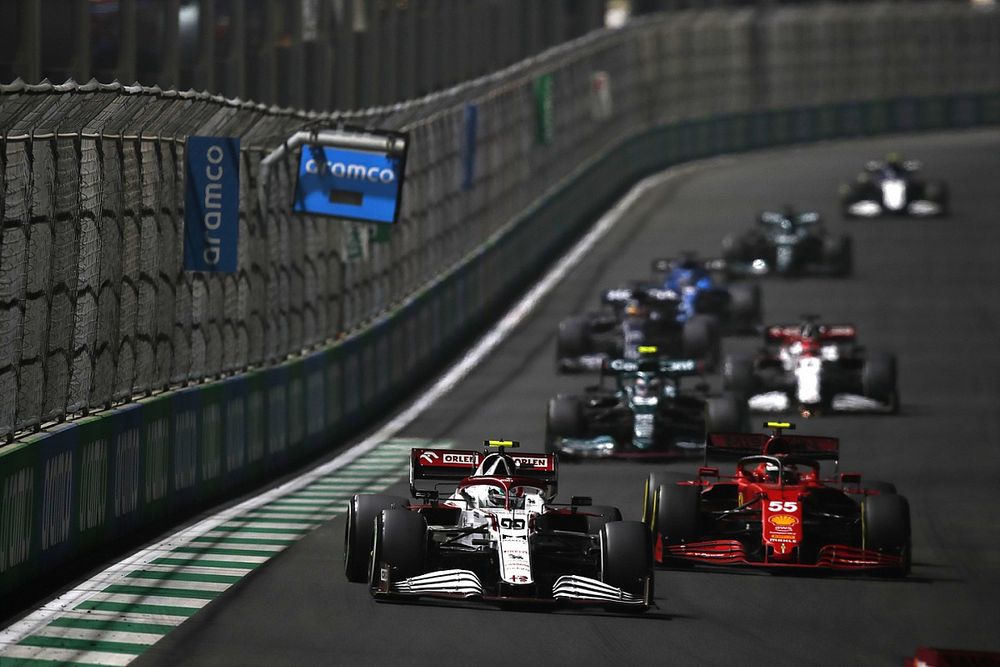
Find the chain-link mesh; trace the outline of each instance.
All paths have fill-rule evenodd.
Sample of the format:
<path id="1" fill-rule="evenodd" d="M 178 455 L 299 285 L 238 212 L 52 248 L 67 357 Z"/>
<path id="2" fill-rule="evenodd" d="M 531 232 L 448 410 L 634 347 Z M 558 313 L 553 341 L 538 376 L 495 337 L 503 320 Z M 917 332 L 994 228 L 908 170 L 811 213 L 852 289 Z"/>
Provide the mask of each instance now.
<path id="1" fill-rule="evenodd" d="M 997 12 L 953 4 L 911 3 L 680 12 L 589 35 L 495 74 L 425 98 L 389 107 L 321 116 L 187 93 L 98 83 L 0 87 L 0 393 L 0 435 L 8 435 L 72 413 L 132 399 L 149 392 L 272 363 L 323 344 L 360 327 L 405 300 L 482 245 L 564 179 L 628 137 L 656 125 L 721 114 L 897 97 L 1000 90 L 1000 23 Z M 290 214 L 295 158 L 286 159 L 260 184 L 259 160 L 293 132 L 306 126 L 333 126 L 339 123 L 408 130 L 411 138 L 403 211 L 387 242 L 371 243 L 367 256 L 351 262 L 342 253 L 353 224 Z M 227 275 L 184 272 L 182 263 L 184 139 L 191 134 L 242 137 L 238 272 Z M 552 75 L 552 143 L 539 142 L 535 80 Z M 478 105 L 478 133 L 471 187 L 463 187 L 466 104 Z M 597 71 L 608 73 L 614 116 L 594 115 L 590 90 Z"/>

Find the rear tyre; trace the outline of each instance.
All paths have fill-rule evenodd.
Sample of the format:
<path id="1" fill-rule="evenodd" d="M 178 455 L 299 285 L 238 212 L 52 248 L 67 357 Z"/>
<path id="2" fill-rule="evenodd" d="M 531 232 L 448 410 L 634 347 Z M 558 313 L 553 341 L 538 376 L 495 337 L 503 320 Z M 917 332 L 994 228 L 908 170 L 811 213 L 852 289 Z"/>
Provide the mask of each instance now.
<path id="1" fill-rule="evenodd" d="M 759 285 L 748 283 L 736 283 L 729 288 L 731 299 L 731 311 L 733 319 L 739 328 L 744 331 L 752 331 L 762 320 L 761 294 Z"/>
<path id="2" fill-rule="evenodd" d="M 682 333 L 682 343 L 685 356 L 703 360 L 707 370 L 714 370 L 718 364 L 721 354 L 721 347 L 718 321 L 714 316 L 699 314 L 690 318 L 684 325 Z"/>
<path id="3" fill-rule="evenodd" d="M 649 535 L 642 523 L 637 521 L 610 521 L 602 528 L 601 535 L 603 568 L 602 579 L 605 583 L 639 597 L 645 597 L 647 582 L 651 588 L 653 580 L 653 573 Z M 647 607 L 637 607 L 635 611 L 644 611 Z M 649 599 L 653 598 L 650 591 Z"/>
<path id="4" fill-rule="evenodd" d="M 400 497 L 381 494 L 357 494 L 350 501 L 345 531 L 344 562 L 345 575 L 350 582 L 361 583 L 366 580 L 371 553 L 374 541 L 375 519 L 383 510 L 393 508 L 405 508 L 409 501 Z"/>
<path id="5" fill-rule="evenodd" d="M 657 500 L 655 533 L 661 536 L 665 544 L 679 544 L 697 537 L 700 530 L 700 486 L 688 485 L 665 484 L 659 487 Z"/>
<path id="6" fill-rule="evenodd" d="M 372 588 L 376 588 L 379 582 L 381 566 L 391 567 L 393 580 L 397 581 L 421 574 L 425 567 L 427 542 L 427 525 L 423 516 L 410 510 L 396 509 L 388 509 L 381 512 L 376 519 L 376 537 L 373 547 L 369 571 L 369 580 Z"/>
<path id="7" fill-rule="evenodd" d="M 864 548 L 902 556 L 903 562 L 901 566 L 893 570 L 893 574 L 904 576 L 910 572 L 911 527 L 908 501 L 902 496 L 894 494 L 883 494 L 865 497 L 862 506 L 863 532 L 863 544 Z"/>
<path id="8" fill-rule="evenodd" d="M 864 395 L 885 404 L 893 414 L 899 410 L 899 399 L 897 385 L 897 368 L 895 356 L 884 352 L 874 352 L 869 354 L 862 369 L 862 388 Z"/>
<path id="9" fill-rule="evenodd" d="M 609 522 L 622 520 L 622 514 L 619 508 L 608 506 L 601 506 L 594 505 L 579 507 L 578 511 L 592 516 L 587 516 L 588 534 L 597 534 Z"/>
<path id="10" fill-rule="evenodd" d="M 588 319 L 584 316 L 572 316 L 560 322 L 557 334 L 557 358 L 576 357 L 590 352 L 590 344 L 588 332 L 589 328 Z"/>
<path id="11" fill-rule="evenodd" d="M 707 398 L 706 403 L 706 434 L 712 432 L 721 432 L 740 433 L 750 431 L 749 424 L 748 412 L 743 394 L 738 394 L 734 392 L 728 392 L 722 396 Z"/>
<path id="12" fill-rule="evenodd" d="M 557 438 L 562 437 L 577 437 L 582 433 L 583 421 L 579 400 L 573 396 L 557 396 L 549 400 L 546 418 L 546 450 L 551 453 L 556 451 L 554 445 Z"/>
<path id="13" fill-rule="evenodd" d="M 839 277 L 847 277 L 853 272 L 853 242 L 850 236 L 843 235 L 838 237 L 828 237 L 823 240 L 823 260 L 832 275 Z"/>

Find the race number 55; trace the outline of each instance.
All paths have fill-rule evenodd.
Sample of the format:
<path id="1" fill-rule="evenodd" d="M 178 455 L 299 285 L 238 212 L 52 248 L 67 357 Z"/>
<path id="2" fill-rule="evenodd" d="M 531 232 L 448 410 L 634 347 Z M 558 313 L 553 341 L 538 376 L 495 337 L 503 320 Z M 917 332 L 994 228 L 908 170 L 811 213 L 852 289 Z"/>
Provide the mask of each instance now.
<path id="1" fill-rule="evenodd" d="M 794 501 L 770 501 L 768 505 L 768 510 L 771 512 L 796 512 L 798 509 L 798 502 Z"/>

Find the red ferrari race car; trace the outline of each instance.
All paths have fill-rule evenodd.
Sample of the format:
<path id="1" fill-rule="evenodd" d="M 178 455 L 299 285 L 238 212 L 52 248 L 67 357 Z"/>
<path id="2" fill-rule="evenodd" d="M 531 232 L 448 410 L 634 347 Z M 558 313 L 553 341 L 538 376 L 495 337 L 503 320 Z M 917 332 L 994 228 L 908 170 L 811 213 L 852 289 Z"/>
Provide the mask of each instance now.
<path id="1" fill-rule="evenodd" d="M 908 501 L 888 482 L 863 481 L 860 474 L 836 474 L 840 441 L 831 437 L 786 435 L 784 431 L 795 427 L 788 422 L 767 422 L 772 434 L 740 433 L 712 433 L 708 436 L 706 463 L 709 454 L 741 456 L 732 475 L 722 476 L 716 467 L 701 467 L 696 478 L 651 474 L 646 486 L 644 520 L 653 534 L 654 558 L 660 564 L 698 563 L 757 566 L 767 568 L 826 568 L 840 570 L 871 570 L 904 577 L 910 570 L 910 518 Z M 822 476 L 821 463 L 834 462 L 834 475 Z"/>
<path id="2" fill-rule="evenodd" d="M 486 452 L 427 449 L 412 449 L 410 464 L 411 493 L 417 501 L 377 494 L 357 494 L 350 503 L 345 540 L 345 572 L 349 581 L 366 582 L 375 600 L 429 597 L 484 601 L 503 604 L 547 603 L 592 605 L 642 613 L 653 601 L 653 568 L 648 530 L 638 521 L 622 521 L 618 508 L 593 506 L 589 497 L 573 497 L 569 504 L 555 504 L 558 458 L 551 454 L 506 454 L 505 449 L 518 446 L 514 441 L 488 440 Z M 448 495 L 438 496 L 443 486 Z"/>

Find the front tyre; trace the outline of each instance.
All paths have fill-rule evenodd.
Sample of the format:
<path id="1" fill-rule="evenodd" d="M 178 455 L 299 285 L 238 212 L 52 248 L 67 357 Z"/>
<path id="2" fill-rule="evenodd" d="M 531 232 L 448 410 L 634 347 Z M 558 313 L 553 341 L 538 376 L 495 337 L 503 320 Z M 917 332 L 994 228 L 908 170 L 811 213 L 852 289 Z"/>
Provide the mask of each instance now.
<path id="1" fill-rule="evenodd" d="M 583 430 L 583 417 L 580 402 L 575 396 L 557 396 L 549 400 L 546 416 L 546 434 L 545 438 L 546 450 L 551 453 L 556 453 L 555 443 L 558 438 L 567 438 L 579 437 Z"/>
<path id="2" fill-rule="evenodd" d="M 423 516 L 413 511 L 402 509 L 388 509 L 383 511 L 376 517 L 375 528 L 375 539 L 369 566 L 369 583 L 373 590 L 379 588 L 382 568 L 387 568 L 391 573 L 391 581 L 400 581 L 423 573 L 425 568 L 427 545 L 427 523 Z"/>
<path id="3" fill-rule="evenodd" d="M 610 521 L 601 529 L 602 561 L 602 579 L 604 583 L 614 586 L 629 594 L 652 601 L 653 571 L 649 536 L 643 524 L 637 521 Z M 636 607 L 636 611 L 645 611 L 647 607 Z"/>
<path id="4" fill-rule="evenodd" d="M 700 495 L 701 487 L 697 485 L 674 485 L 660 485 L 656 502 L 656 515 L 655 534 L 662 539 L 664 544 L 679 544 L 693 539 L 700 534 Z"/>
<path id="5" fill-rule="evenodd" d="M 382 494 L 356 494 L 349 502 L 347 521 L 345 531 L 344 558 L 344 568 L 346 577 L 350 582 L 361 583 L 365 581 L 374 540 L 374 519 L 385 509 L 406 507 L 408 503 L 406 499 L 399 497 Z"/>
<path id="6" fill-rule="evenodd" d="M 904 576 L 909 573 L 911 565 L 911 530 L 909 504 L 905 497 L 894 494 L 866 495 L 862 505 L 863 548 L 901 556 L 903 560 L 902 564 L 893 570 L 893 574 Z"/>

